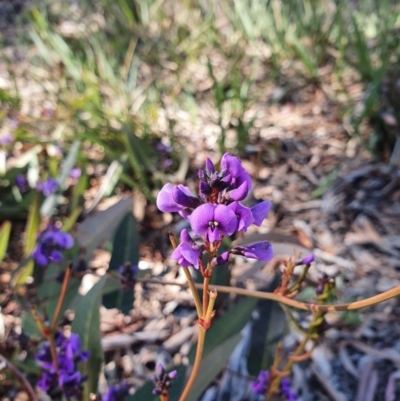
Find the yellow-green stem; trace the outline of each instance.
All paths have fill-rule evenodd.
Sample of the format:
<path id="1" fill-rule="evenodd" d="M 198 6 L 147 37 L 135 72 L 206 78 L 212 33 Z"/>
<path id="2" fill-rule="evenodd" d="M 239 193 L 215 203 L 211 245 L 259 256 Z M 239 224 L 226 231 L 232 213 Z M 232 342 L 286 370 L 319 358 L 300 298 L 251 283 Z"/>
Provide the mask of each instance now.
<path id="1" fill-rule="evenodd" d="M 209 295 L 208 290 L 209 292 L 209 286 L 210 278 L 208 277 L 204 277 L 203 286 L 203 317 L 204 315 L 205 317 L 208 306 Z"/>
<path id="2" fill-rule="evenodd" d="M 188 284 L 193 296 L 195 304 L 198 317 L 201 318 L 203 317 L 203 314 L 201 302 L 192 276 L 191 275 L 188 269 L 189 268 L 183 268 L 185 274 L 188 282 Z"/>
<path id="3" fill-rule="evenodd" d="M 206 329 L 199 324 L 198 326 L 199 330 L 197 346 L 195 359 L 191 373 L 187 383 L 178 401 L 185 401 L 190 391 L 197 376 L 200 366 L 203 352 Z"/>

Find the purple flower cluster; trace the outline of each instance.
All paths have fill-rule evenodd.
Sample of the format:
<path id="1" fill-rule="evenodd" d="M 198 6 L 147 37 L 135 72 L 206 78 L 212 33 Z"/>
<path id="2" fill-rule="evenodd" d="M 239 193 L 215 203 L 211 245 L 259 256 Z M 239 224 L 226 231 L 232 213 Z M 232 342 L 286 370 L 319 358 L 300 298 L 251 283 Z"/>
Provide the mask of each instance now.
<path id="1" fill-rule="evenodd" d="M 111 386 L 109 386 L 107 391 L 106 393 L 102 395 L 102 401 L 121 401 L 125 399 L 125 397 L 129 395 L 129 385 L 125 382 L 121 382 L 121 383 Z"/>
<path id="2" fill-rule="evenodd" d="M 270 382 L 270 373 L 267 371 L 260 371 L 259 376 L 258 374 L 257 380 L 251 383 L 252 389 L 255 394 L 265 395 L 268 389 Z M 281 380 L 280 387 L 280 391 L 281 395 L 285 401 L 296 401 L 298 395 L 291 389 L 290 378 L 285 377 Z"/>
<path id="3" fill-rule="evenodd" d="M 184 267 L 192 265 L 198 269 L 201 255 L 204 251 L 211 253 L 220 246 L 223 237 L 231 235 L 239 231 L 247 231 L 248 227 L 253 224 L 260 226 L 271 206 L 270 202 L 264 201 L 250 208 L 243 205 L 240 201 L 245 199 L 252 187 L 251 176 L 246 172 L 238 158 L 226 153 L 221 160 L 221 171 L 216 171 L 213 163 L 207 158 L 205 170 L 199 170 L 198 175 L 200 180 L 199 187 L 199 196 L 195 196 L 188 187 L 181 185 L 174 186 L 169 183 L 162 188 L 157 198 L 157 207 L 164 212 L 177 212 L 189 221 L 194 234 L 202 237 L 204 245 L 197 245 L 186 230 L 181 231 L 181 242 L 172 254 L 172 258 L 176 260 Z M 215 259 L 213 265 L 221 264 L 226 262 L 230 253 L 242 255 L 260 260 L 269 261 L 273 255 L 270 243 L 264 242 L 244 247 L 237 247 Z"/>
<path id="4" fill-rule="evenodd" d="M 168 393 L 168 389 L 169 389 L 171 385 L 171 381 L 177 376 L 177 371 L 175 370 L 167 374 L 162 364 L 158 364 L 156 368 L 156 374 L 152 379 L 154 383 L 155 387 L 152 392 L 155 395 L 160 395 L 166 393 Z"/>
<path id="5" fill-rule="evenodd" d="M 52 224 L 51 224 L 42 232 L 37 241 L 37 244 L 35 249 L 31 255 L 36 262 L 39 266 L 46 267 L 49 263 L 53 262 L 57 263 L 62 261 L 63 259 L 62 251 L 68 249 L 72 248 L 74 241 L 71 235 L 60 230 L 61 229 Z"/>
<path id="6" fill-rule="evenodd" d="M 41 378 L 36 385 L 47 393 L 57 389 L 61 390 L 67 398 L 75 397 L 78 398 L 81 388 L 81 384 L 88 378 L 80 374 L 77 365 L 80 362 L 84 362 L 88 359 L 89 353 L 81 350 L 81 343 L 78 335 L 72 332 L 68 338 L 61 332 L 55 334 L 55 344 L 57 360 L 57 367 L 52 359 L 49 342 L 43 343 L 42 347 L 35 357 L 43 371 Z"/>
<path id="7" fill-rule="evenodd" d="M 36 187 L 37 190 L 43 193 L 44 196 L 48 196 L 56 192 L 59 186 L 59 185 L 57 180 L 53 178 L 49 178 L 45 181 L 41 181 L 37 182 Z"/>

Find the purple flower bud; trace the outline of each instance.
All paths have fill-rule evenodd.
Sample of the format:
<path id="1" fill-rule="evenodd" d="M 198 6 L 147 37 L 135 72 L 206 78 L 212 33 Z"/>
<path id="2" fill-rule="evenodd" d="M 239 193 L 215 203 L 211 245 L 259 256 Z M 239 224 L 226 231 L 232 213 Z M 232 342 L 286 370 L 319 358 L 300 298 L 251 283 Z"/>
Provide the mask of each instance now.
<path id="1" fill-rule="evenodd" d="M 177 260 L 179 264 L 183 267 L 187 267 L 193 265 L 197 270 L 199 267 L 199 260 L 201 253 L 201 248 L 197 245 L 194 242 L 189 235 L 186 229 L 181 231 L 180 239 L 181 237 L 181 242 L 174 251 L 171 256 L 172 259 Z"/>
<path id="2" fill-rule="evenodd" d="M 213 268 L 217 266 L 223 265 L 227 263 L 229 259 L 229 252 L 225 252 L 223 253 L 212 260 L 211 264 Z"/>
<path id="3" fill-rule="evenodd" d="M 267 262 L 271 260 L 273 256 L 273 252 L 271 244 L 268 242 L 260 242 L 247 246 L 239 246 L 232 249 L 231 253 L 246 256 L 244 257 L 260 260 Z"/>
<path id="4" fill-rule="evenodd" d="M 199 187 L 199 192 L 200 196 L 205 197 L 211 195 L 212 191 L 212 190 L 211 186 L 206 183 L 207 182 L 201 181 L 200 180 Z"/>
<path id="5" fill-rule="evenodd" d="M 152 379 L 154 383 L 155 387 L 152 392 L 155 395 L 160 395 L 164 392 L 168 392 L 168 390 L 171 386 L 171 382 L 177 375 L 177 371 L 173 371 L 168 374 L 166 373 L 164 368 L 162 364 L 158 364 L 156 368 L 156 374 Z"/>
<path id="6" fill-rule="evenodd" d="M 251 208 L 251 212 L 253 216 L 254 220 L 254 224 L 257 226 L 260 226 L 265 218 L 272 204 L 268 201 L 264 201 L 256 205 Z"/>
<path id="7" fill-rule="evenodd" d="M 74 167 L 76 168 L 72 168 L 69 174 L 69 177 L 74 180 L 76 180 L 81 176 L 82 170 L 78 167 Z"/>
<path id="8" fill-rule="evenodd" d="M 315 258 L 313 254 L 312 254 L 305 256 L 302 260 L 302 264 L 303 264 L 307 265 L 312 263 L 313 262 Z"/>
<path id="9" fill-rule="evenodd" d="M 233 234 L 237 227 L 237 218 L 234 212 L 224 205 L 220 204 L 214 204 L 206 203 L 196 208 L 191 215 L 189 220 L 193 231 L 196 235 L 204 235 L 207 241 L 212 242 L 220 241 L 221 236 L 229 236 Z"/>
<path id="10" fill-rule="evenodd" d="M 163 212 L 178 212 L 183 209 L 183 206 L 179 205 L 174 199 L 172 195 L 172 192 L 174 188 L 171 183 L 168 183 L 163 186 L 157 197 L 157 199 L 156 203 L 159 210 Z"/>
<path id="11" fill-rule="evenodd" d="M 249 191 L 248 188 L 248 184 L 245 180 L 240 186 L 235 189 L 231 190 L 227 192 L 228 199 L 235 200 L 237 200 L 236 201 L 245 199 Z"/>
<path id="12" fill-rule="evenodd" d="M 14 140 L 15 139 L 13 134 L 5 132 L 1 133 L 0 134 L 0 145 L 5 146 L 7 146 L 11 144 Z"/>
<path id="13" fill-rule="evenodd" d="M 182 185 L 178 185 L 173 188 L 172 192 L 172 196 L 175 202 L 180 205 L 187 208 L 195 208 L 200 205 L 200 201 L 197 197 L 193 196 L 189 188 Z"/>
<path id="14" fill-rule="evenodd" d="M 212 162 L 208 157 L 206 160 L 206 171 L 209 175 L 211 172 L 211 174 L 215 172 L 215 168 L 213 163 Z"/>

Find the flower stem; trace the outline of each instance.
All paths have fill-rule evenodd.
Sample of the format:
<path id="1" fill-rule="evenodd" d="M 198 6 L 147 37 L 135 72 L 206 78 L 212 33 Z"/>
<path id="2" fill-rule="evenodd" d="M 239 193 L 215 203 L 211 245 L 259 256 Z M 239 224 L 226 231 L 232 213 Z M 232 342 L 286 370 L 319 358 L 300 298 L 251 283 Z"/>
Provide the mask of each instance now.
<path id="1" fill-rule="evenodd" d="M 203 352 L 206 330 L 203 326 L 199 324 L 198 326 L 199 330 L 197 346 L 196 351 L 195 359 L 191 373 L 187 383 L 178 401 L 183 401 L 187 398 L 195 380 L 199 370 L 201 362 Z"/>
<path id="2" fill-rule="evenodd" d="M 266 299 L 278 302 L 298 309 L 312 311 L 322 311 L 326 312 L 331 311 L 337 311 L 356 310 L 364 308 L 386 301 L 395 297 L 400 296 L 400 285 L 382 293 L 366 299 L 350 303 L 331 305 L 322 305 L 314 303 L 305 303 L 280 295 L 268 292 L 255 291 L 241 288 L 216 285 L 212 285 L 218 292 L 235 294 L 254 297 L 262 299 Z M 145 282 L 166 285 L 174 285 L 183 286 L 175 282 L 169 282 L 152 279 L 138 279 L 137 282 Z M 194 284 L 196 288 L 202 288 L 203 284 Z"/>
<path id="3" fill-rule="evenodd" d="M 72 265 L 71 263 L 66 269 L 61 289 L 60 297 L 59 297 L 50 327 L 51 333 L 53 333 L 57 325 L 57 322 L 63 305 L 68 287 L 70 280 L 72 272 Z"/>
<path id="4" fill-rule="evenodd" d="M 276 375 L 274 379 L 272 381 L 268 391 L 265 396 L 265 401 L 272 401 L 273 397 L 277 390 L 279 386 L 282 379 L 281 375 Z M 307 343 L 310 339 L 310 335 L 306 335 L 298 346 L 293 356 L 296 357 L 301 355 L 304 351 L 305 347 Z M 282 372 L 289 374 L 295 362 L 295 358 L 291 359 L 289 359 L 285 366 L 282 370 Z"/>
<path id="5" fill-rule="evenodd" d="M 190 273 L 188 269 L 183 267 L 183 270 L 186 276 L 190 290 L 191 290 L 194 300 L 198 317 L 202 319 L 203 315 L 202 307 L 198 292 L 195 285 L 193 278 Z"/>
<path id="6" fill-rule="evenodd" d="M 209 277 L 204 277 L 203 286 L 203 317 L 204 315 L 205 317 L 208 306 L 208 303 L 209 295 L 208 291 L 210 279 Z"/>
<path id="7" fill-rule="evenodd" d="M 0 362 L 3 362 L 6 366 L 11 372 L 21 383 L 25 388 L 25 389 L 29 396 L 31 401 L 37 401 L 38 399 L 30 383 L 29 382 L 21 372 L 9 361 L 4 356 L 0 355 Z"/>

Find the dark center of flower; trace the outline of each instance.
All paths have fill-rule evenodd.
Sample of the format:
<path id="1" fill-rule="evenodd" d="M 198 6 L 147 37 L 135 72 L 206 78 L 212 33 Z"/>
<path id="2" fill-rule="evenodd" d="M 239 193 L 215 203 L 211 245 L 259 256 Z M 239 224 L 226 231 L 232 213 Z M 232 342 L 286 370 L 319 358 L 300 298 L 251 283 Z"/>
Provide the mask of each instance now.
<path id="1" fill-rule="evenodd" d="M 213 230 L 214 228 L 219 226 L 219 222 L 215 221 L 210 221 L 208 222 L 209 228 L 210 226 Z"/>

